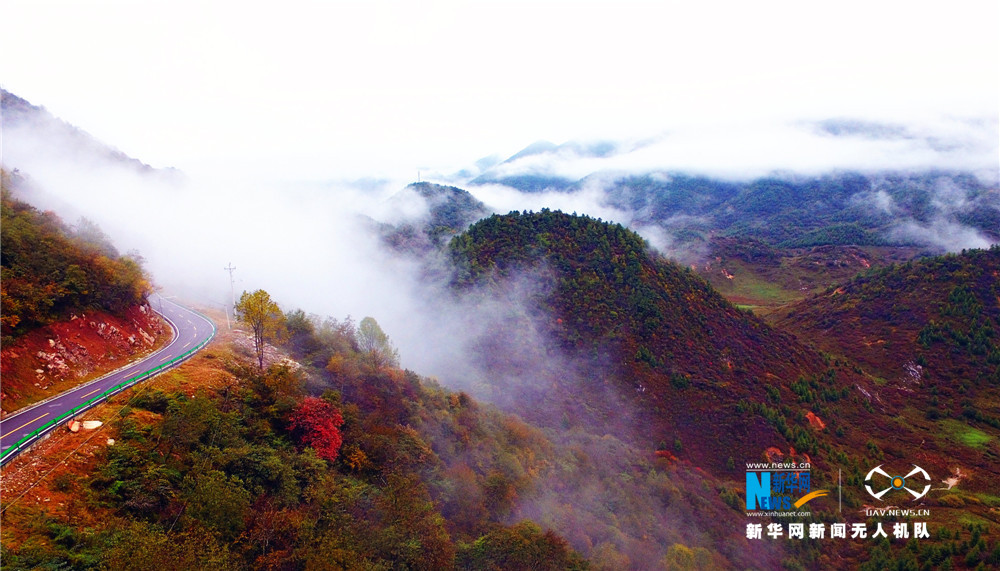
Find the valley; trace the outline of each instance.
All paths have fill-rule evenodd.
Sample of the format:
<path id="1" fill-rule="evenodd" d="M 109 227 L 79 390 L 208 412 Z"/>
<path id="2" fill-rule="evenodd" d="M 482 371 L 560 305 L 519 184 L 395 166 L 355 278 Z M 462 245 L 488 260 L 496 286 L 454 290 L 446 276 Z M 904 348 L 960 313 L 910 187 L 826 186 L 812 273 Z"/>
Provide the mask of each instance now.
<path id="1" fill-rule="evenodd" d="M 192 360 L 115 397 L 86 415 L 103 423 L 98 432 L 75 434 L 63 429 L 4 468 L 2 550 L 5 567 L 150 568 L 682 569 L 987 567 L 1000 564 L 1000 348 L 1000 188 L 992 174 L 945 167 L 844 169 L 721 176 L 663 166 L 628 172 L 613 167 L 644 148 L 613 142 L 532 145 L 515 154 L 419 182 L 304 183 L 218 195 L 237 223 L 218 218 L 199 200 L 217 189 L 187 184 L 178 172 L 149 168 L 4 91 L 14 145 L 31 130 L 80 150 L 75 156 L 54 158 L 87 192 L 67 188 L 48 171 L 4 170 L 3 272 L 4 410 L 19 407 L 125 358 L 83 342 L 92 333 L 121 349 L 156 346 L 165 333 L 147 305 L 157 280 L 169 276 L 189 302 L 211 315 L 221 334 Z M 86 217 L 71 225 L 31 201 L 62 207 L 87 204 L 80 197 L 123 180 L 139 189 L 111 222 L 127 236 L 145 235 L 152 204 L 212 221 L 181 235 L 183 259 L 119 252 L 112 238 Z M 892 530 L 887 538 L 832 537 L 840 525 Z M 858 135 L 837 122 L 808 127 L 838 141 Z M 255 324 L 240 289 L 269 301 Z M 238 280 L 215 259 L 224 251 L 240 252 Z M 792 539 L 792 524 L 831 536 Z M 888 130 L 880 138 L 924 142 L 915 134 Z"/>

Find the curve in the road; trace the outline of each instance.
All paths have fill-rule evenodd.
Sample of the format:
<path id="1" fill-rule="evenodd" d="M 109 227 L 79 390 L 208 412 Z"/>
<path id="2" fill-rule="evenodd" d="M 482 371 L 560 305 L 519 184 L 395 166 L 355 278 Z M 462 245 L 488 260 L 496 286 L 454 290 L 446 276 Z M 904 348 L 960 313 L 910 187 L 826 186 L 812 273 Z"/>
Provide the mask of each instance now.
<path id="1" fill-rule="evenodd" d="M 174 337 L 168 345 L 159 351 L 96 380 L 67 391 L 57 396 L 7 417 L 0 422 L 0 465 L 5 464 L 22 451 L 28 448 L 40 438 L 66 421 L 136 383 L 173 367 L 191 356 L 206 345 L 215 335 L 215 326 L 207 317 L 161 297 L 150 298 L 150 306 L 170 324 L 174 332 Z"/>

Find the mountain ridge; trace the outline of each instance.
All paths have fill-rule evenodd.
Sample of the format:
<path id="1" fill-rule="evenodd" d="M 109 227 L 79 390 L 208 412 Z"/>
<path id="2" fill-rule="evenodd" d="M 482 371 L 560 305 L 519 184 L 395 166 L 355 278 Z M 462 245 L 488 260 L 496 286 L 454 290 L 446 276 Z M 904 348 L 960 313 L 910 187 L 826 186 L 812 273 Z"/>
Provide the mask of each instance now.
<path id="1" fill-rule="evenodd" d="M 37 106 L 13 93 L 0 88 L 0 113 L 6 137 L 21 137 L 20 132 L 28 133 L 33 138 L 41 138 L 45 144 L 37 144 L 40 153 L 51 153 L 62 158 L 69 157 L 87 164 L 109 164 L 124 168 L 141 175 L 153 175 L 173 181 L 182 176 L 180 171 L 172 167 L 158 168 L 145 163 L 98 139 L 84 130 L 55 116 L 43 106 Z M 12 170 L 22 168 L 17 164 L 9 164 L 5 162 L 4 167 Z"/>

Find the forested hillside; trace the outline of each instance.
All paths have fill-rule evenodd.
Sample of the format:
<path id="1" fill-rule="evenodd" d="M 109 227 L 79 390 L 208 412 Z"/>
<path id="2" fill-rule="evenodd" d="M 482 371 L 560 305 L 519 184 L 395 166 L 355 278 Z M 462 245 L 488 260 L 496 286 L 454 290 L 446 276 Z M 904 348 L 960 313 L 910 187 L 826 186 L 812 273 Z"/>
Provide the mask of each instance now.
<path id="1" fill-rule="evenodd" d="M 0 221 L 0 260 L 0 293 L 3 354 L 0 363 L 3 379 L 0 401 L 4 414 L 50 396 L 126 363 L 164 340 L 165 325 L 146 303 L 151 287 L 137 257 L 120 255 L 105 234 L 92 222 L 82 218 L 75 226 L 67 226 L 52 212 L 42 212 L 14 197 L 14 190 L 25 183 L 17 174 L 4 172 Z"/>
<path id="2" fill-rule="evenodd" d="M 876 379 L 881 408 L 896 416 L 899 425 L 917 428 L 912 438 L 899 433 L 900 442 L 908 442 L 956 463 L 976 466 L 983 471 L 997 476 L 1000 472 L 996 461 L 1000 434 L 1000 249 L 996 245 L 988 250 L 976 250 L 900 264 L 872 271 L 780 311 L 775 323 L 827 352 L 849 357 Z M 987 485 L 985 481 L 978 481 L 976 487 Z M 915 442 L 917 435 L 926 441 Z"/>
<path id="3" fill-rule="evenodd" d="M 879 270 L 844 287 L 852 296 L 838 289 L 798 305 L 798 313 L 782 324 L 806 332 L 797 340 L 728 303 L 692 272 L 656 257 L 634 232 L 589 218 L 544 211 L 491 217 L 476 224 L 451 244 L 457 289 L 473 295 L 502 296 L 513 281 L 534 275 L 526 313 L 548 336 L 551 359 L 561 351 L 576 356 L 573 367 L 537 371 L 535 388 L 510 407 L 530 419 L 551 420 L 553 410 L 572 410 L 565 425 L 593 418 L 595 430 L 634 428 L 658 457 L 694 464 L 708 481 L 741 481 L 743 461 L 797 459 L 811 462 L 815 487 L 835 488 L 842 477 L 842 514 L 852 515 L 870 500 L 864 492 L 865 475 L 873 466 L 918 463 L 940 477 L 951 475 L 948 491 L 929 501 L 939 518 L 957 528 L 973 513 L 986 518 L 996 504 L 989 487 L 996 475 L 996 403 L 992 340 L 996 299 L 995 252 L 944 257 L 901 267 L 925 268 L 905 278 L 895 270 Z M 976 549 L 956 547 L 945 554 L 932 545 L 915 553 L 884 549 L 871 562 L 875 567 L 893 559 L 923 562 L 958 554 L 980 562 L 986 543 Z M 907 376 L 886 380 L 874 369 L 854 363 L 853 356 L 880 351 L 882 329 L 891 360 Z M 500 370 L 526 348 L 510 343 L 518 337 L 495 332 L 483 351 Z M 892 334 L 909 329 L 928 357 L 927 363 L 907 362 L 906 346 L 893 340 Z M 913 326 L 884 320 L 891 314 L 877 312 L 884 299 L 897 311 L 913 311 Z M 767 264 L 769 248 L 759 245 L 733 254 Z M 813 506 L 824 517 L 843 518 L 836 506 Z M 794 556 L 800 561 L 818 562 L 819 552 L 807 550 Z M 857 563 L 867 558 L 846 548 L 840 556 Z M 914 316 L 923 315 L 926 307 L 934 316 L 923 323 Z M 962 369 L 946 370 L 957 358 L 965 363 Z M 859 341 L 869 348 L 855 352 L 849 347 Z"/>
<path id="4" fill-rule="evenodd" d="M 317 320 L 289 312 L 289 349 L 306 368 L 277 364 L 263 372 L 220 342 L 201 357 L 128 399 L 113 425 L 114 445 L 99 446 L 86 461 L 91 470 L 65 472 L 48 485 L 62 503 L 41 509 L 19 504 L 4 512 L 3 558 L 11 569 L 57 566 L 143 569 L 208 567 L 220 569 L 383 568 L 442 569 L 617 569 L 691 558 L 716 568 L 774 557 L 734 536 L 732 545 L 713 550 L 691 524 L 709 525 L 730 510 L 690 467 L 630 461 L 622 474 L 618 456 L 632 454 L 617 440 L 576 435 L 571 446 L 556 445 L 552 435 L 408 371 L 372 366 L 351 321 Z M 572 493 L 596 485 L 604 489 L 597 498 Z M 586 549 L 589 563 L 567 541 Z"/>
<path id="5" fill-rule="evenodd" d="M 137 259 L 119 253 L 97 226 L 83 219 L 74 227 L 67 226 L 53 212 L 42 212 L 12 196 L 12 186 L 20 184 L 17 175 L 4 172 L 3 176 L 2 213 L 0 228 L 2 271 L 0 295 L 2 299 L 2 335 L 8 342 L 28 331 L 60 319 L 68 319 L 72 313 L 101 309 L 122 315 L 129 307 L 141 303 L 150 292 L 150 285 Z"/>
<path id="6" fill-rule="evenodd" d="M 743 310 L 736 309 L 693 272 L 656 256 L 638 235 L 622 227 L 582 216 L 544 211 L 491 217 L 476 224 L 450 244 L 456 267 L 455 285 L 461 290 L 485 284 L 487 291 L 498 291 L 519 275 L 537 275 L 539 284 L 531 299 L 535 320 L 551 347 L 572 356 L 576 370 L 547 371 L 541 366 L 536 387 L 561 387 L 522 400 L 541 403 L 538 408 L 567 407 L 582 419 L 592 419 L 603 427 L 620 426 L 630 413 L 638 416 L 630 421 L 651 449 L 659 442 L 674 443 L 681 457 L 698 457 L 700 463 L 724 474 L 728 457 L 756 457 L 764 448 L 788 438 L 799 448 L 812 437 L 803 430 L 796 444 L 795 431 L 781 435 L 732 409 L 742 397 L 759 403 L 765 389 L 784 393 L 801 376 L 817 376 L 828 369 L 821 356 Z M 497 347 L 484 340 L 483 356 L 501 371 L 510 358 L 499 346 L 517 347 L 517 334 L 495 335 Z M 837 390 L 852 376 L 850 370 L 842 370 Z M 581 378 L 579 384 L 564 381 L 575 375 Z M 533 419 L 530 404 L 522 413 Z M 621 400 L 629 404 L 623 407 L 613 404 Z"/>
<path id="7" fill-rule="evenodd" d="M 821 354 L 731 305 L 692 272 L 655 256 L 633 232 L 594 219 L 545 211 L 490 217 L 451 242 L 454 294 L 482 298 L 504 294 L 518 278 L 527 302 L 505 317 L 507 325 L 541 331 L 544 346 L 524 353 L 509 330 L 493 329 L 478 346 L 498 385 L 507 388 L 512 415 L 395 366 L 392 348 L 375 321 L 320 319 L 296 310 L 283 314 L 281 343 L 292 361 L 273 358 L 263 371 L 226 336 L 194 361 L 120 401 L 111 413 L 113 445 L 92 445 L 79 466 L 64 469 L 30 500 L 4 511 L 3 558 L 9 568 L 267 568 L 564 569 L 800 567 L 954 561 L 986 562 L 1000 558 L 996 542 L 985 538 L 989 528 L 967 519 L 990 513 L 989 460 L 975 460 L 975 450 L 992 454 L 991 430 L 960 430 L 953 412 L 939 424 L 892 420 L 898 392 L 842 356 Z M 750 541 L 744 536 L 743 462 L 783 459 L 812 462 L 815 488 L 832 489 L 843 474 L 843 513 L 836 502 L 818 500 L 811 508 L 821 521 L 851 518 L 864 507 L 863 476 L 876 463 L 900 461 L 936 428 L 943 430 L 923 448 L 920 463 L 936 474 L 947 474 L 954 459 L 962 459 L 960 485 L 930 500 L 939 521 L 954 522 L 948 538 L 912 546 L 877 544 L 871 554 L 854 542 L 791 544 Z M 965 271 L 989 285 L 986 254 L 972 254 L 986 274 L 946 257 L 929 269 Z M 957 293 L 947 321 L 955 331 L 980 298 L 969 301 Z M 503 381 L 516 368 L 530 368 L 532 386 L 511 387 Z M 987 394 L 979 382 L 956 390 L 971 397 Z M 947 448 L 949 441 L 966 447 L 959 453 Z M 45 508 L 42 495 L 59 501 Z"/>
<path id="8" fill-rule="evenodd" d="M 544 210 L 540 212 L 491 217 L 476 224 L 451 244 L 452 257 L 457 265 L 455 283 L 462 288 L 484 280 L 500 280 L 535 270 L 551 278 L 553 289 L 550 296 L 538 296 L 543 308 L 550 313 L 549 329 L 561 345 L 583 353 L 611 349 L 622 370 L 635 374 L 663 373 L 714 383 L 727 376 L 792 373 L 818 366 L 814 356 L 756 318 L 735 308 L 692 272 L 656 255 L 638 235 L 617 224 L 609 224 L 584 216 L 575 216 Z M 775 359 L 759 358 L 774 353 Z"/>
<path id="9" fill-rule="evenodd" d="M 918 364 L 925 372 L 945 379 L 968 378 L 973 381 L 995 384 L 1000 381 L 1000 350 L 996 342 L 1000 321 L 1000 248 L 995 246 L 987 250 L 974 250 L 895 265 L 870 271 L 779 312 L 778 324 L 830 351 L 849 355 L 887 380 L 911 375 L 907 369 Z"/>

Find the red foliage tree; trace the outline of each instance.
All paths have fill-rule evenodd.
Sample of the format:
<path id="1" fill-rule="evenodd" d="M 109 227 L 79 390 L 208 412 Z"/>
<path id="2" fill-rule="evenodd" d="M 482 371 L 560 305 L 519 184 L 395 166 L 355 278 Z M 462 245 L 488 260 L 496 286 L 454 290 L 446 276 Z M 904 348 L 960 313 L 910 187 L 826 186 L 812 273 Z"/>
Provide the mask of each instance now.
<path id="1" fill-rule="evenodd" d="M 336 459 L 343 440 L 340 429 L 344 422 L 340 411 L 328 402 L 316 397 L 306 397 L 292 413 L 290 419 L 290 428 L 302 444 L 314 448 L 320 457 L 332 462 Z"/>

